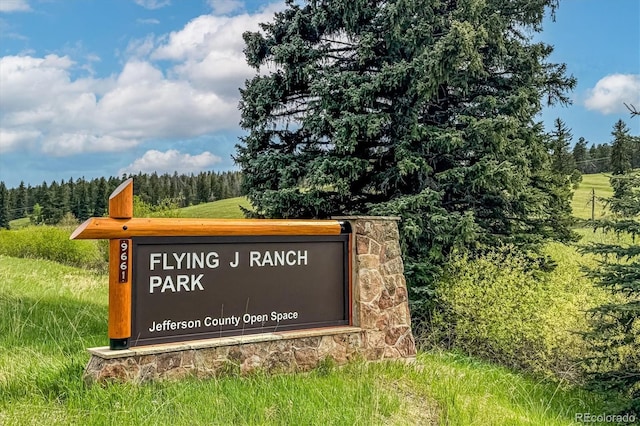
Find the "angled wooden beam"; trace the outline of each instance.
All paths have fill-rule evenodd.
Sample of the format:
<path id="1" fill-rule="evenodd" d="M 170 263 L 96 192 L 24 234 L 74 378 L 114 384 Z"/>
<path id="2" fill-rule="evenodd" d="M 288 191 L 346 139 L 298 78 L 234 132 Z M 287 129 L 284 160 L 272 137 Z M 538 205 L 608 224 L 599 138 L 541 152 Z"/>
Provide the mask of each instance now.
<path id="1" fill-rule="evenodd" d="M 186 218 L 144 218 L 116 219 L 111 218 L 90 218 L 78 227 L 71 235 L 70 239 L 100 239 L 127 238 L 143 236 L 229 236 L 252 235 L 340 235 L 342 226 L 338 220 L 298 220 L 294 221 L 282 219 L 208 219 Z"/>

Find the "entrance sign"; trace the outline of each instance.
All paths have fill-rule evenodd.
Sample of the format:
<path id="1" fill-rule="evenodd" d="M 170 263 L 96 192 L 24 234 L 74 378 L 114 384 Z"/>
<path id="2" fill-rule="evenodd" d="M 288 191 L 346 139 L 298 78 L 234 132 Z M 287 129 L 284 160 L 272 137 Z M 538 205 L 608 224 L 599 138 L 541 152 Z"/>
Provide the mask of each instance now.
<path id="1" fill-rule="evenodd" d="M 110 239 L 109 284 L 109 336 L 111 349 L 124 349 L 135 346 L 228 336 L 345 325 L 351 325 L 351 231 L 349 223 L 332 220 L 287 220 L 148 218 L 133 218 L 133 181 L 128 178 L 111 195 L 109 201 L 109 218 L 89 218 L 72 233 L 71 239 Z"/>
<path id="2" fill-rule="evenodd" d="M 348 252 L 348 235 L 331 236 L 293 236 L 133 238 L 133 255 L 135 259 L 133 282 L 133 309 L 131 346 L 238 335 L 343 325 L 349 325 Z"/>

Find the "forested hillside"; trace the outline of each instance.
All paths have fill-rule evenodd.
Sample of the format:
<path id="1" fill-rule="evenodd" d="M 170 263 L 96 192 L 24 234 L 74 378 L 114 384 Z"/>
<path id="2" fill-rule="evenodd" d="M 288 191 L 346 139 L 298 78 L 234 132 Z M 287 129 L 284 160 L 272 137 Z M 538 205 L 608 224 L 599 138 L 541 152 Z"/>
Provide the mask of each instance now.
<path id="1" fill-rule="evenodd" d="M 82 178 L 75 180 L 71 178 L 67 181 L 44 183 L 36 186 L 21 184 L 16 188 L 7 189 L 5 183 L 0 181 L 0 228 L 8 228 L 10 220 L 29 216 L 33 223 L 57 224 L 65 215 L 71 213 L 77 220 L 84 220 L 93 216 L 102 216 L 107 213 L 108 197 L 121 182 L 128 178 L 134 178 L 134 195 L 144 202 L 152 206 L 170 204 L 175 207 L 184 207 L 241 195 L 242 176 L 240 172 L 203 172 L 196 175 L 142 174 L 86 180 Z"/>

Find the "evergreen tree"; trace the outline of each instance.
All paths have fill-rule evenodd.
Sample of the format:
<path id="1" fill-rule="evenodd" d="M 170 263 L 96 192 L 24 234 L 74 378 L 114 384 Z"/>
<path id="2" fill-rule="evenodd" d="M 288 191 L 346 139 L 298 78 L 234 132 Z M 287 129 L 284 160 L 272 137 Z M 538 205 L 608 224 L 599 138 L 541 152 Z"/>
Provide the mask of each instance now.
<path id="1" fill-rule="evenodd" d="M 45 224 L 57 224 L 62 218 L 64 214 L 60 207 L 59 197 L 61 194 L 61 186 L 55 181 L 53 181 L 46 192 L 42 205 L 42 219 Z"/>
<path id="2" fill-rule="evenodd" d="M 549 149 L 551 157 L 551 166 L 552 170 L 561 175 L 566 176 L 571 176 L 576 167 L 576 162 L 569 150 L 570 145 L 573 137 L 570 130 L 560 118 L 556 118 L 554 122 L 554 129 L 550 134 Z"/>
<path id="3" fill-rule="evenodd" d="M 564 66 L 547 62 L 553 47 L 533 41 L 530 34 L 540 31 L 544 12 L 555 9 L 556 0 L 423 1 L 413 0 L 371 1 L 316 0 L 305 2 L 288 1 L 286 9 L 262 27 L 265 33 L 244 33 L 247 62 L 261 73 L 249 81 L 241 92 L 241 125 L 248 133 L 238 146 L 236 160 L 244 172 L 244 187 L 258 215 L 273 217 L 326 217 L 338 214 L 399 214 L 405 266 L 414 305 L 428 304 L 432 284 L 451 249 L 457 245 L 474 246 L 509 242 L 530 248 L 543 239 L 569 236 L 566 188 L 560 188 L 551 167 L 541 125 L 535 122 L 543 97 L 550 103 L 568 103 L 565 91 L 575 86 L 575 80 L 566 76 Z"/>
<path id="4" fill-rule="evenodd" d="M 28 213 L 28 209 L 29 203 L 27 190 L 25 186 L 24 181 L 21 181 L 16 191 L 15 202 L 15 206 L 16 210 L 15 214 L 15 218 L 27 217 Z"/>
<path id="5" fill-rule="evenodd" d="M 595 173 L 594 165 L 590 162 L 591 158 L 587 149 L 587 142 L 584 137 L 580 137 L 578 141 L 575 145 L 572 151 L 572 155 L 577 168 L 582 173 L 588 174 Z"/>
<path id="6" fill-rule="evenodd" d="M 4 228 L 9 229 L 10 225 L 9 224 L 10 219 L 9 216 L 9 193 L 4 183 L 5 182 L 0 182 L 0 228 Z"/>
<path id="7" fill-rule="evenodd" d="M 108 212 L 108 198 L 110 194 L 107 180 L 103 177 L 98 180 L 95 186 L 95 192 L 93 214 L 94 217 L 98 217 L 105 216 Z"/>
<path id="8" fill-rule="evenodd" d="M 211 183 L 210 183 L 212 198 L 213 200 L 217 200 L 222 199 L 222 187 L 220 175 L 216 173 L 212 173 L 211 176 Z"/>
<path id="9" fill-rule="evenodd" d="M 211 200 L 211 194 L 210 180 L 206 173 L 202 173 L 197 176 L 196 191 L 196 198 L 198 203 L 205 203 Z"/>
<path id="10" fill-rule="evenodd" d="M 70 212 L 71 194 L 71 189 L 73 185 L 72 180 L 66 183 L 63 179 L 56 192 L 55 197 L 56 207 L 60 214 L 60 220 L 66 213 Z"/>
<path id="11" fill-rule="evenodd" d="M 636 169 L 640 168 L 640 136 L 631 136 L 630 138 L 632 150 L 632 169 Z"/>
<path id="12" fill-rule="evenodd" d="M 622 120 L 618 120 L 614 126 L 612 133 L 614 139 L 611 146 L 611 171 L 615 174 L 623 174 L 631 170 L 632 166 L 633 149 L 632 138 L 629 133 L 629 129 Z"/>
<path id="13" fill-rule="evenodd" d="M 593 173 L 607 172 L 611 170 L 610 165 L 611 151 L 611 147 L 606 143 L 604 144 L 597 144 L 599 145 L 592 144 L 589 150 L 590 163 L 594 169 Z"/>
<path id="14" fill-rule="evenodd" d="M 46 201 L 47 200 L 48 186 L 46 181 L 43 181 L 43 183 L 37 187 L 33 188 L 33 197 L 30 197 L 34 200 L 34 205 L 39 203 L 41 207 Z"/>
<path id="15" fill-rule="evenodd" d="M 73 196 L 72 207 L 71 211 L 78 220 L 83 221 L 87 220 L 91 215 L 91 201 L 88 188 L 88 183 L 83 179 L 81 179 L 76 182 L 75 189 Z"/>
<path id="16" fill-rule="evenodd" d="M 611 182 L 615 195 L 609 200 L 609 208 L 614 215 L 613 219 L 595 221 L 595 227 L 614 232 L 618 235 L 630 234 L 633 238 L 633 244 L 592 244 L 588 250 L 605 256 L 600 270 L 594 272 L 600 284 L 618 296 L 612 301 L 593 310 L 593 327 L 586 340 L 593 344 L 595 356 L 586 361 L 595 385 L 609 390 L 613 389 L 622 393 L 630 399 L 630 406 L 622 408 L 623 413 L 633 411 L 636 415 L 640 415 L 640 247 L 637 243 L 637 238 L 640 234 L 640 175 L 623 174 L 612 177 Z"/>

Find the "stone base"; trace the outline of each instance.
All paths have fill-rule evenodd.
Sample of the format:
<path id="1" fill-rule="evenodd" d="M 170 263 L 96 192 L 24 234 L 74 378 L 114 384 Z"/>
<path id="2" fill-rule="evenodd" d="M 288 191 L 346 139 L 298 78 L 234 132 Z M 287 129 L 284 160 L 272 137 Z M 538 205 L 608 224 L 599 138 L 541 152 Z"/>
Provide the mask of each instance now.
<path id="1" fill-rule="evenodd" d="M 358 327 L 333 327 L 320 329 L 251 335 L 140 347 L 127 350 L 111 350 L 107 347 L 88 349 L 92 356 L 85 370 L 84 378 L 86 383 L 117 382 L 129 382 L 142 383 L 152 381 L 178 379 L 187 377 L 208 378 L 232 374 L 246 374 L 256 371 L 266 371 L 271 373 L 309 371 L 328 359 L 340 366 L 353 359 L 379 360 L 393 358 L 411 359 L 415 354 L 415 346 L 402 344 L 413 339 L 398 339 L 398 347 L 390 347 L 381 339 Z"/>

